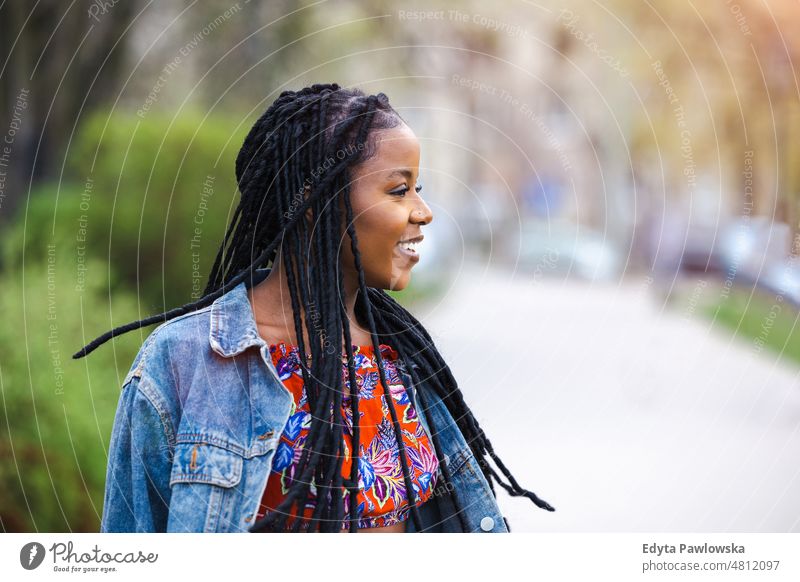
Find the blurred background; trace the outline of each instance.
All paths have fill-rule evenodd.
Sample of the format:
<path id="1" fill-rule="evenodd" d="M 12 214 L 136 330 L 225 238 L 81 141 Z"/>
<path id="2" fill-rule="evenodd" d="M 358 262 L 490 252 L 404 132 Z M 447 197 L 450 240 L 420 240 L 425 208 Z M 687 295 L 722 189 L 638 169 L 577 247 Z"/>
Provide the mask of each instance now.
<path id="1" fill-rule="evenodd" d="M 281 91 L 327 81 L 387 94 L 422 142 L 421 182 L 434 214 L 410 288 L 396 295 L 427 325 L 498 453 L 520 482 L 557 507 L 553 514 L 499 492 L 499 502 L 515 531 L 800 531 L 800 333 L 796 329 L 800 299 L 800 83 L 798 79 L 800 8 L 790 0 L 539 2 L 301 2 L 88 0 L 25 2 L 0 3 L 0 141 L 0 527 L 4 531 L 97 531 L 102 510 L 108 443 L 121 382 L 149 329 L 131 332 L 77 362 L 70 355 L 110 328 L 198 299 L 237 198 L 232 161 L 249 127 Z"/>

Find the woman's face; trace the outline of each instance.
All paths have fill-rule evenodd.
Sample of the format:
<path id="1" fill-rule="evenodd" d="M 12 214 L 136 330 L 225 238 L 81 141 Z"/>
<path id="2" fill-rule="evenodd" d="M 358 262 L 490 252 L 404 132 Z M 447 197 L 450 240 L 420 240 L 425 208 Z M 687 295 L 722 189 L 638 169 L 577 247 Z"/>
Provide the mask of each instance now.
<path id="1" fill-rule="evenodd" d="M 411 270 L 420 258 L 419 243 L 423 237 L 421 228 L 433 219 L 431 210 L 416 190 L 419 171 L 420 145 L 412 130 L 402 122 L 398 127 L 378 131 L 375 155 L 352 170 L 350 189 L 356 235 L 367 286 L 392 290 L 402 290 L 408 285 Z M 345 234 L 341 248 L 341 258 L 344 271 L 352 276 L 356 273 L 349 235 Z"/>

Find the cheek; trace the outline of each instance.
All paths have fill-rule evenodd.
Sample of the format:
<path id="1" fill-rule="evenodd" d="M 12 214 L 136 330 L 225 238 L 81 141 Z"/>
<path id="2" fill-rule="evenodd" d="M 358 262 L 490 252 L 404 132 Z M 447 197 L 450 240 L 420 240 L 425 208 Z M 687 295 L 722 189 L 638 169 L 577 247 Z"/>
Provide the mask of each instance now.
<path id="1" fill-rule="evenodd" d="M 405 222 L 397 208 L 392 208 L 387 205 L 376 205 L 364 212 L 356 221 L 356 231 L 359 239 L 369 243 L 370 250 L 381 252 L 393 249 L 396 242 L 400 240 L 405 229 Z"/>
<path id="2" fill-rule="evenodd" d="M 389 280 L 396 276 L 396 271 L 400 268 L 397 262 L 400 258 L 396 251 L 396 244 L 402 237 L 405 227 L 405 223 L 398 219 L 398 211 L 389 207 L 382 209 L 378 206 L 374 206 L 359 216 L 355 222 L 359 250 L 362 258 L 362 266 L 366 273 L 371 286 L 387 286 Z"/>

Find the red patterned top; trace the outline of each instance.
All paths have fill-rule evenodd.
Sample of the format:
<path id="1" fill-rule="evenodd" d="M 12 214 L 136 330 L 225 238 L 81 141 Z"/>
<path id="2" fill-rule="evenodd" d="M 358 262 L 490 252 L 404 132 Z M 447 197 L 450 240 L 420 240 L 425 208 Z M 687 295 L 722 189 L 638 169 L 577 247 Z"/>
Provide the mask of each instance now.
<path id="1" fill-rule="evenodd" d="M 360 449 L 358 506 L 359 528 L 385 527 L 405 521 L 410 513 L 397 443 L 372 346 L 354 346 L 354 361 L 357 380 L 360 436 Z M 279 377 L 295 398 L 289 419 L 280 439 L 258 513 L 258 519 L 278 506 L 291 486 L 311 424 L 311 417 L 299 361 L 299 348 L 281 343 L 268 346 Z M 438 462 L 428 435 L 419 420 L 395 365 L 398 355 L 390 346 L 380 343 L 381 353 L 385 366 L 385 376 L 402 434 L 409 464 L 409 471 L 418 505 L 425 502 L 432 494 L 435 484 Z M 342 404 L 344 455 L 341 473 L 348 481 L 351 473 L 352 427 L 352 413 L 348 383 L 347 358 L 343 355 L 344 394 Z M 312 480 L 310 501 L 303 510 L 309 519 L 313 513 L 315 488 Z M 349 491 L 345 489 L 344 498 L 345 518 L 341 529 L 348 529 Z M 293 523 L 291 517 L 287 522 L 287 528 Z"/>

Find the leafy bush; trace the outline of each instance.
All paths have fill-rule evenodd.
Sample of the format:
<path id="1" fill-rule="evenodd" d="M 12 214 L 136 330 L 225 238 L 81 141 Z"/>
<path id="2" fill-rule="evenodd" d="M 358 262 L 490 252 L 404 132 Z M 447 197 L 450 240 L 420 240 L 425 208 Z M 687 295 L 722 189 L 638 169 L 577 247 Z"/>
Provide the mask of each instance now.
<path id="1" fill-rule="evenodd" d="M 201 293 L 228 222 L 238 200 L 234 174 L 235 157 L 250 123 L 239 124 L 217 117 L 202 118 L 198 113 L 188 112 L 174 118 L 160 117 L 154 112 L 143 120 L 131 113 L 99 114 L 92 117 L 81 127 L 67 156 L 68 179 L 60 185 L 49 184 L 34 192 L 9 235 L 11 243 L 5 250 L 5 262 L 10 268 L 20 264 L 23 250 L 29 255 L 29 247 L 39 245 L 44 237 L 71 244 L 77 250 L 83 245 L 88 256 L 110 263 L 112 268 L 112 290 L 123 288 L 134 291 L 143 299 L 145 314 L 157 313 L 190 301 L 193 293 Z M 86 241 L 77 240 L 82 233 Z"/>
<path id="2" fill-rule="evenodd" d="M 76 291 L 74 254 L 67 246 L 56 244 L 49 253 L 45 243 L 27 260 L 25 272 L 7 270 L 0 275 L 0 308 L 5 315 L 0 331 L 0 452 L 4 461 L 0 466 L 0 526 L 5 531 L 98 531 L 102 509 L 108 446 L 121 384 L 148 330 L 130 333 L 105 344 L 85 359 L 72 360 L 71 355 L 93 338 L 96 332 L 137 318 L 139 313 L 134 297 L 129 293 L 115 293 L 109 306 L 107 266 L 96 259 L 89 259 L 84 291 Z"/>
<path id="3" fill-rule="evenodd" d="M 190 301 L 193 293 L 201 292 L 237 197 L 233 171 L 235 156 L 250 123 L 234 124 L 220 118 L 204 119 L 191 111 L 173 119 L 151 115 L 143 120 L 132 114 L 95 115 L 82 126 L 67 156 L 67 174 L 63 183 L 40 185 L 22 206 L 17 217 L 2 233 L 1 307 L 6 317 L 0 329 L 0 392 L 3 410 L 0 419 L 0 526 L 6 531 L 97 531 L 102 510 L 108 443 L 122 381 L 149 329 L 144 329 L 111 341 L 83 360 L 73 361 L 70 356 L 95 337 L 111 328 Z"/>

